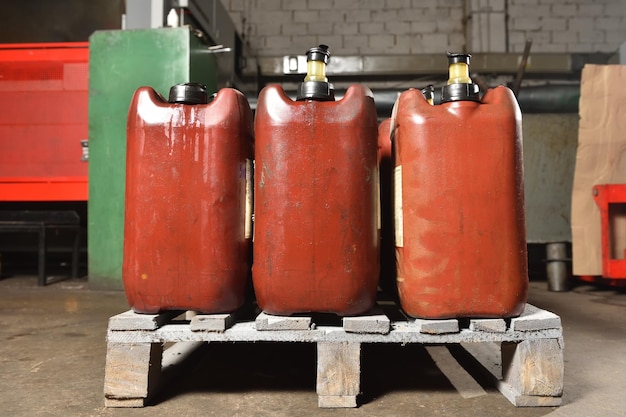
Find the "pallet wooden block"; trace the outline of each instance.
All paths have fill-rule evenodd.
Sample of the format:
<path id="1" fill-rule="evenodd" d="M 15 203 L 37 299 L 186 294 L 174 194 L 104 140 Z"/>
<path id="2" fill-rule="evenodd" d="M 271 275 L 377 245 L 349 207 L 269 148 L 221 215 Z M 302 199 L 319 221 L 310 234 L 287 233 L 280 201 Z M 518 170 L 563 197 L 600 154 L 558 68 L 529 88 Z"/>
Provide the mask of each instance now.
<path id="1" fill-rule="evenodd" d="M 462 347 L 472 355 L 484 368 L 490 372 L 499 391 L 513 404 L 517 406 L 557 406 L 561 404 L 561 398 L 563 390 L 563 376 L 564 372 L 563 357 L 564 344 L 562 335 L 552 338 L 529 338 L 519 341 L 507 341 L 487 343 L 461 343 Z M 561 330 L 560 316 L 528 304 L 521 316 L 510 320 L 509 331 L 521 333 L 554 330 Z"/>
<path id="2" fill-rule="evenodd" d="M 253 320 L 247 320 L 227 315 L 189 315 L 190 321 L 170 321 L 181 312 L 145 315 L 126 312 L 110 318 L 107 336 L 107 355 L 105 373 L 105 405 L 109 407 L 140 407 L 153 395 L 164 363 L 162 344 L 169 342 L 275 342 L 308 342 L 317 344 L 317 383 L 318 405 L 323 408 L 344 407 L 356 407 L 360 387 L 361 343 L 418 343 L 426 345 L 461 345 L 493 376 L 496 386 L 509 401 L 517 406 L 560 406 L 563 387 L 563 342 L 560 318 L 554 314 L 528 305 L 523 315 L 511 320 L 492 319 L 470 320 L 469 328 L 462 328 L 457 320 L 415 320 L 391 321 L 379 309 L 361 317 L 344 318 L 342 326 L 316 325 L 314 317 L 278 317 L 262 313 Z"/>
<path id="3" fill-rule="evenodd" d="M 360 390 L 360 366 L 361 344 L 357 342 L 317 342 L 318 357 L 317 374 L 317 382 L 318 406 L 324 408 L 357 407 L 357 396 Z"/>
<path id="4" fill-rule="evenodd" d="M 162 348 L 161 343 L 108 343 L 105 370 L 105 381 L 104 390 L 106 407 L 143 407 L 147 398 L 153 393 L 154 387 L 158 382 L 161 370 Z"/>

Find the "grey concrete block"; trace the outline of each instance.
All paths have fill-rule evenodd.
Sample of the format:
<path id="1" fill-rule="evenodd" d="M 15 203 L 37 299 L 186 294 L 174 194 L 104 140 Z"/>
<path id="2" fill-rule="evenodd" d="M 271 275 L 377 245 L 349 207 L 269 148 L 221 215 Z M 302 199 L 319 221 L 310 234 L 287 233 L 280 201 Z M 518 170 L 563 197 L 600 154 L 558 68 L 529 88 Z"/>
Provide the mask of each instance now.
<path id="1" fill-rule="evenodd" d="M 390 321 L 388 317 L 382 313 L 381 309 L 375 309 L 371 315 L 367 315 L 352 317 L 343 317 L 343 327 L 346 332 L 353 333 L 365 333 L 388 334 L 390 331 Z"/>
<path id="2" fill-rule="evenodd" d="M 419 333 L 430 334 L 438 334 L 457 333 L 460 331 L 459 327 L 458 320 L 454 319 L 437 320 L 415 319 L 414 323 L 419 329 Z"/>
<path id="3" fill-rule="evenodd" d="M 136 330 L 155 330 L 157 329 L 175 317 L 182 313 L 179 311 L 169 311 L 157 314 L 139 314 L 130 310 L 112 317 L 109 320 L 109 330 L 119 331 Z"/>
<path id="4" fill-rule="evenodd" d="M 190 323 L 190 331 L 206 331 L 223 332 L 235 323 L 235 318 L 233 314 L 227 313 L 225 314 L 221 314 L 203 315 L 199 314 L 191 318 Z"/>
<path id="5" fill-rule="evenodd" d="M 559 316 L 551 312 L 544 310 L 542 310 L 530 304 L 526 304 L 526 307 L 523 313 L 519 317 L 511 319 L 510 331 L 529 331 L 551 329 L 561 329 L 561 320 Z"/>
<path id="6" fill-rule="evenodd" d="M 300 317 L 280 316 L 270 315 L 263 312 L 257 316 L 255 321 L 256 329 L 260 331 L 277 330 L 310 330 L 312 321 L 311 317 Z"/>
<path id="7" fill-rule="evenodd" d="M 471 331 L 490 332 L 505 332 L 507 328 L 505 320 L 501 319 L 471 319 L 470 322 L 469 328 Z"/>

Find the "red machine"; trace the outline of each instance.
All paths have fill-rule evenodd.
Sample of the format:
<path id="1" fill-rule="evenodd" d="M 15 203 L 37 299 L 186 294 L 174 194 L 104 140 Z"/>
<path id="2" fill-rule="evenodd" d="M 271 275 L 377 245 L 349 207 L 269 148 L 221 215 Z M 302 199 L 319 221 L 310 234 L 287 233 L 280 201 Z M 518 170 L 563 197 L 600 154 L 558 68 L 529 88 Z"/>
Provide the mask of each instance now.
<path id="1" fill-rule="evenodd" d="M 622 184 L 603 184 L 593 186 L 593 193 L 594 199 L 600 211 L 601 219 L 602 265 L 602 277 L 607 278 L 608 283 L 612 285 L 626 285 L 626 249 L 624 251 L 625 237 L 623 232 L 615 227 L 618 223 L 623 226 L 626 215 L 626 185 Z"/>
<path id="2" fill-rule="evenodd" d="M 299 89 L 297 102 L 287 97 L 280 86 L 271 85 L 263 89 L 259 96 L 255 122 L 256 145 L 255 182 L 255 217 L 253 282 L 259 306 L 268 314 L 287 315 L 300 312 L 330 312 L 342 315 L 358 314 L 369 310 L 375 303 L 379 270 L 379 243 L 377 147 L 377 117 L 372 92 L 362 85 L 350 86 L 342 99 L 335 102 L 332 86 L 325 77 L 325 66 L 330 55 L 324 45 L 308 51 L 308 74 Z"/>
<path id="3" fill-rule="evenodd" d="M 507 87 L 490 89 L 480 101 L 477 87 L 468 76 L 469 55 L 450 54 L 450 83 L 442 90 L 442 104 L 431 106 L 420 90 L 411 89 L 403 93 L 396 104 L 394 126 L 394 144 L 395 162 L 394 179 L 395 229 L 399 295 L 402 307 L 411 316 L 425 318 L 479 317 L 509 317 L 519 315 L 524 309 L 528 287 L 524 213 L 521 114 L 515 97 Z"/>
<path id="4" fill-rule="evenodd" d="M 88 197 L 86 149 L 88 134 L 88 43 L 72 43 L 10 44 L 0 46 L 0 201 L 86 201 Z"/>
<path id="5" fill-rule="evenodd" d="M 244 95 L 233 89 L 222 89 L 208 105 L 206 90 L 200 84 L 185 84 L 171 88 L 169 103 L 150 87 L 142 87 L 136 91 L 130 106 L 127 130 L 127 159 L 123 275 L 124 287 L 130 306 L 138 313 L 155 313 L 162 310 L 192 310 L 205 313 L 231 312 L 242 305 L 251 262 L 251 232 L 253 133 L 252 113 Z"/>

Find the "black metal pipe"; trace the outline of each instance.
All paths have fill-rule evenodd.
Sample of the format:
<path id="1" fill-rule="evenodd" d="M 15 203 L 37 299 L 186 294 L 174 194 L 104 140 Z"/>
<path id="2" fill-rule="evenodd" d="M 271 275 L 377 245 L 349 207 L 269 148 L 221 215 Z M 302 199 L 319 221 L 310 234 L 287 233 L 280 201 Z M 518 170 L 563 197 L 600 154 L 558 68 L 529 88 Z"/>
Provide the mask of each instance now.
<path id="1" fill-rule="evenodd" d="M 580 88 L 580 84 L 568 84 L 566 85 L 551 85 L 527 87 L 522 87 L 518 96 L 518 102 L 523 113 L 578 113 L 579 108 Z"/>
<path id="2" fill-rule="evenodd" d="M 540 86 L 522 87 L 519 92 L 518 99 L 522 113 L 578 113 L 578 107 L 580 96 L 580 84 L 547 84 Z M 374 98 L 377 112 L 379 118 L 386 118 L 391 116 L 392 108 L 400 93 L 406 90 L 406 89 L 373 89 Z M 441 88 L 435 90 L 435 104 L 440 103 L 441 95 Z M 249 97 L 248 99 L 253 110 L 256 108 L 257 97 Z M 339 99 L 344 96 L 345 90 L 336 90 L 335 97 Z M 289 96 L 295 100 L 296 92 L 287 92 Z"/>
<path id="3" fill-rule="evenodd" d="M 578 107 L 580 96 L 580 85 L 576 84 L 565 84 L 563 85 L 550 85 L 526 87 L 522 87 L 519 92 L 518 99 L 522 113 L 578 113 Z M 379 117 L 390 117 L 393 106 L 399 94 L 405 90 L 397 89 L 382 89 L 378 90 L 373 90 L 376 107 Z M 440 103 L 441 95 L 440 89 L 435 89 L 435 104 Z M 341 95 L 338 91 L 337 96 Z"/>

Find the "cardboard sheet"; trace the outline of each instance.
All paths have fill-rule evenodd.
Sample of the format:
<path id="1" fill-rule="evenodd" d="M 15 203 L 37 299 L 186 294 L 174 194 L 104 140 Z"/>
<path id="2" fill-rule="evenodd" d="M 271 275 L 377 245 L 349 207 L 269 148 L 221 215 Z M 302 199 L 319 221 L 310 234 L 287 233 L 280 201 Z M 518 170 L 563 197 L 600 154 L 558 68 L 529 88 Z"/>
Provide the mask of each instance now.
<path id="1" fill-rule="evenodd" d="M 572 196 L 571 223 L 572 231 L 573 275 L 602 275 L 601 234 L 600 213 L 592 197 L 592 187 L 597 184 L 619 184 L 626 183 L 626 65 L 584 65 L 581 78 L 580 120 Z M 626 219 L 615 219 L 615 242 L 626 241 Z"/>

